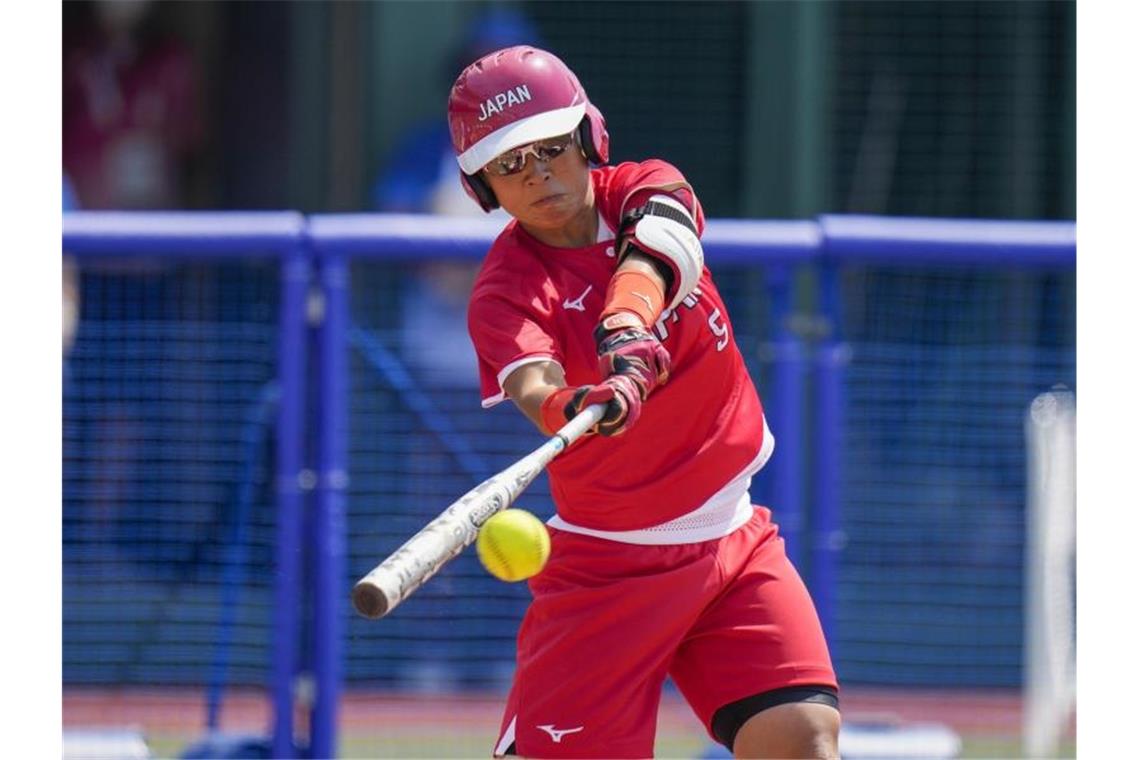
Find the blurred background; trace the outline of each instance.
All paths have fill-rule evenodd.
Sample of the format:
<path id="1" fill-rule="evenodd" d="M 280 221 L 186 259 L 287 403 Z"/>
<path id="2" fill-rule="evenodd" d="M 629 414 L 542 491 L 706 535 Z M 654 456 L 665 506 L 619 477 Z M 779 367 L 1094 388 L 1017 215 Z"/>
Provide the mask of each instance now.
<path id="1" fill-rule="evenodd" d="M 1064 660 L 1071 636 L 1068 542 L 1041 560 L 1031 536 L 1036 497 L 1028 481 L 1034 440 L 1056 415 L 1042 412 L 1027 434 L 1027 412 L 1041 392 L 1075 389 L 1075 271 L 1069 238 L 1075 216 L 1076 10 L 1073 2 L 574 2 L 67 2 L 63 4 L 64 397 L 63 402 L 63 717 L 71 751 L 164 756 L 485 756 L 492 745 L 527 590 L 492 581 L 468 552 L 385 621 L 355 619 L 346 603 L 352 582 L 460 494 L 540 441 L 514 409 L 481 410 L 463 313 L 480 255 L 506 217 L 483 215 L 461 191 L 446 132 L 446 95 L 461 67 L 487 51 L 522 42 L 548 48 L 569 63 L 607 119 L 614 162 L 660 157 L 683 169 L 712 219 L 752 220 L 744 253 L 708 242 L 709 261 L 782 446 L 754 485 L 754 500 L 771 506 L 825 619 L 852 726 L 844 756 L 1016 757 L 1074 753 L 1065 684 L 1046 686 L 1060 706 L 1030 720 L 1027 680 Z M 663 704 L 658 755 L 692 758 L 714 750 L 670 686 Z M 1061 564 L 1052 606 L 1034 606 L 1044 569 Z M 543 481 L 520 504 L 545 518 L 553 512 Z M 947 226 L 907 227 L 912 218 L 955 220 Z M 1054 632 L 1044 645 L 1030 635 L 1035 621 Z M 1063 394 L 1037 408 L 1068 408 Z M 432 242 L 440 229 L 460 242 Z"/>
<path id="2" fill-rule="evenodd" d="M 611 127 L 615 162 L 660 154 L 685 169 L 713 217 L 805 217 L 824 212 L 1008 218 L 1072 219 L 1075 212 L 1075 4 L 1066 2 L 915 2 L 661 4 L 649 14 L 641 3 L 482 2 L 272 3 L 126 3 L 134 11 L 114 13 L 110 3 L 64 3 L 64 162 L 85 208 L 144 207 L 353 211 L 399 204 L 383 194 L 385 169 L 409 161 L 405 148 L 445 119 L 447 90 L 462 66 L 486 47 L 534 39 L 571 63 Z M 99 189 L 92 151 L 112 153 L 131 127 L 154 140 L 170 174 L 136 196 Z M 148 124 L 91 125 L 119 97 L 133 98 L 130 92 L 114 93 L 116 79 L 138 98 L 162 93 L 168 110 Z M 119 183 L 140 183 L 149 163 L 121 158 Z M 98 78 L 99 66 L 112 66 L 115 33 L 127 36 L 132 53 Z"/>

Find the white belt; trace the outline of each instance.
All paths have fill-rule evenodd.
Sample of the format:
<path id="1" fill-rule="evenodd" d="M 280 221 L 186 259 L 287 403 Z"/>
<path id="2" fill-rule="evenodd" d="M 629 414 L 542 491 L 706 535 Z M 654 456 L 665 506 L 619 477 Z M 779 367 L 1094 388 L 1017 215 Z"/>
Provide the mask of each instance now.
<path id="1" fill-rule="evenodd" d="M 556 515 L 546 523 L 556 529 L 624 543 L 644 545 L 667 545 L 697 543 L 729 535 L 750 520 L 754 511 L 748 491 L 752 476 L 766 464 L 774 449 L 774 439 L 764 419 L 763 443 L 760 452 L 740 473 L 698 508 L 670 521 L 646 528 L 626 531 L 605 531 L 575 525 Z"/>

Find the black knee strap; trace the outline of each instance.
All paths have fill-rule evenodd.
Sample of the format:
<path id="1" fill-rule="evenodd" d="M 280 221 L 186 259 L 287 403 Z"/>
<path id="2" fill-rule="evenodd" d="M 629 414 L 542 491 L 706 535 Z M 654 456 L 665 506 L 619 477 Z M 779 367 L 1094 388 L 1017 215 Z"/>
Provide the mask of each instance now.
<path id="1" fill-rule="evenodd" d="M 838 709 L 838 695 L 836 690 L 827 686 L 795 686 L 765 692 L 747 697 L 728 704 L 717 710 L 713 717 L 712 724 L 713 732 L 718 741 L 731 751 L 738 731 L 748 719 L 762 711 L 778 705 L 793 703 L 814 703 L 825 704 Z"/>

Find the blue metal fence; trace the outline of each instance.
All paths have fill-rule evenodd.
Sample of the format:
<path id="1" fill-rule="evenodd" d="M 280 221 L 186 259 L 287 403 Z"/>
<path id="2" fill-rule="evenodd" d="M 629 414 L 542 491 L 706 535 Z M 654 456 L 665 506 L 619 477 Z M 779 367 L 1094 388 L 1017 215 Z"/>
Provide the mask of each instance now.
<path id="1" fill-rule="evenodd" d="M 532 448 L 539 436 L 514 409 L 481 410 L 463 316 L 466 284 L 498 228 L 494 222 L 386 215 L 72 214 L 65 218 L 64 249 L 80 258 L 84 274 L 81 327 L 64 382 L 64 684 L 192 683 L 210 686 L 206 717 L 213 726 L 224 703 L 223 682 L 272 684 L 275 756 L 293 754 L 295 677 L 309 671 L 316 687 L 306 750 L 313 756 L 335 755 L 338 698 L 341 685 L 427 690 L 504 688 L 512 670 L 515 627 L 526 603 L 525 587 L 492 581 L 467 552 L 382 623 L 352 617 L 346 598 L 354 580 L 467 488 Z M 775 458 L 754 482 L 754 500 L 771 506 L 815 595 L 845 683 L 1008 686 L 1019 682 L 1024 458 L 1020 436 L 1022 409 L 1038 391 L 1075 381 L 1074 225 L 828 217 L 815 222 L 710 221 L 705 250 L 779 442 Z M 545 517 L 553 511 L 543 482 L 525 495 L 523 506 Z"/>
<path id="2" fill-rule="evenodd" d="M 274 685 L 273 753 L 281 758 L 293 755 L 293 680 L 300 667 L 301 543 L 305 336 L 305 301 L 311 261 L 303 241 L 304 219 L 297 213 L 217 214 L 76 212 L 64 215 L 63 250 L 78 259 L 82 274 L 80 322 L 74 349 L 64 366 L 63 655 L 64 684 L 143 685 L 180 684 L 210 686 L 202 728 L 215 728 L 223 698 L 222 682 Z M 272 465 L 268 461 L 270 428 L 274 427 Z"/>
<path id="3" fill-rule="evenodd" d="M 835 329 L 818 351 L 817 441 L 822 455 L 814 469 L 818 520 L 811 573 L 841 678 L 850 684 L 968 687 L 1015 686 L 1021 683 L 1025 471 L 1023 415 L 1034 396 L 1058 384 L 1075 388 L 1075 230 L 1073 224 L 850 217 L 824 217 L 821 257 L 822 309 Z"/>

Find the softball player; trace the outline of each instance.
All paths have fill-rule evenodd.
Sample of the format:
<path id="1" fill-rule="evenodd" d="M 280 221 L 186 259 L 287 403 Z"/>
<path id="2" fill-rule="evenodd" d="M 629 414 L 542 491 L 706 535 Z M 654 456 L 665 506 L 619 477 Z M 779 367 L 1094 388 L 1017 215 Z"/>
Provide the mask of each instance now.
<path id="1" fill-rule="evenodd" d="M 711 736 L 741 757 L 838 758 L 838 687 L 816 612 L 766 508 L 751 504 L 748 484 L 774 450 L 760 400 L 733 337 L 732 322 L 702 257 L 703 211 L 681 172 L 659 159 L 607 167 L 609 140 L 603 118 L 569 68 L 549 52 L 521 45 L 486 55 L 462 71 L 449 96 L 449 126 L 465 190 L 485 210 L 503 207 L 513 218 L 493 244 L 475 281 L 467 321 L 478 358 L 484 407 L 509 398 L 547 435 L 593 403 L 605 403 L 608 411 L 594 431 L 553 462 L 547 470 L 558 515 L 551 519 L 552 559 L 530 583 L 533 599 L 517 635 L 517 668 L 494 754 L 539 757 L 649 757 L 652 753 L 662 683 L 670 675 Z"/>

